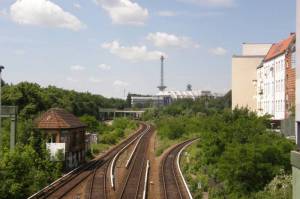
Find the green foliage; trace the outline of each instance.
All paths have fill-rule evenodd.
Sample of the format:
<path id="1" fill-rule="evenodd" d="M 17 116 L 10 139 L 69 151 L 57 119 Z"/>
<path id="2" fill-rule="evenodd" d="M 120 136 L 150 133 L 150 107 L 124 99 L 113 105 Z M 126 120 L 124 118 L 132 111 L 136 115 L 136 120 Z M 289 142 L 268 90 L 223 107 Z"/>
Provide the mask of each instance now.
<path id="1" fill-rule="evenodd" d="M 15 85 L 4 84 L 2 92 L 2 101 L 3 105 L 13 106 L 18 106 L 18 118 L 16 139 L 18 147 L 12 152 L 8 151 L 9 145 L 10 122 L 9 119 L 3 119 L 1 133 L 3 139 L 0 151 L 0 198 L 25 198 L 37 191 L 57 178 L 61 173 L 61 162 L 52 162 L 45 146 L 46 137 L 35 129 L 34 119 L 40 114 L 53 107 L 63 108 L 78 116 L 82 116 L 81 120 L 88 124 L 88 130 L 94 132 L 104 131 L 104 127 L 97 122 L 100 117 L 98 108 L 124 108 L 126 104 L 125 100 L 113 99 L 107 99 L 100 95 L 94 95 L 90 93 L 81 93 L 62 89 L 52 86 L 44 88 L 34 83 L 22 82 Z M 61 152 L 57 156 L 58 160 L 63 158 Z"/>
<path id="2" fill-rule="evenodd" d="M 8 198 L 12 199 L 16 198 L 25 198 L 48 184 L 52 181 L 59 177 L 61 170 L 61 163 L 57 162 L 53 162 L 49 160 L 49 154 L 44 150 L 43 157 L 35 151 L 33 147 L 28 145 L 23 147 L 19 146 L 12 152 L 5 151 L 1 156 L 0 163 L 0 198 Z"/>
<path id="3" fill-rule="evenodd" d="M 113 122 L 111 127 L 106 129 L 103 134 L 100 135 L 100 142 L 104 144 L 111 144 L 109 145 L 115 144 L 123 138 L 124 138 L 125 134 L 125 132 L 129 130 L 130 131 L 134 130 L 137 126 L 136 122 L 131 120 L 127 118 L 116 118 Z"/>
<path id="4" fill-rule="evenodd" d="M 278 134 L 269 130 L 269 117 L 259 117 L 254 113 L 246 109 L 226 110 L 206 114 L 184 114 L 178 115 L 168 111 L 166 114 L 161 114 L 156 122 L 158 129 L 158 134 L 161 141 L 166 142 L 165 140 L 180 140 L 195 137 L 200 137 L 200 140 L 191 154 L 192 163 L 184 166 L 186 172 L 193 176 L 189 181 L 195 194 L 200 196 L 203 189 L 208 189 L 211 198 L 250 198 L 256 193 L 262 191 L 267 184 L 282 171 L 289 173 L 291 172 L 290 159 L 290 151 L 294 149 L 295 144 L 289 140 Z M 202 190 L 197 190 L 197 184 L 200 180 L 203 186 Z M 180 110 L 184 113 L 186 109 Z"/>
<path id="5" fill-rule="evenodd" d="M 266 186 L 264 191 L 259 192 L 253 196 L 253 198 L 258 199 L 275 199 L 273 198 L 280 199 L 292 199 L 292 175 L 288 175 L 284 174 L 284 171 L 280 171 L 282 172 L 278 175 Z"/>
<path id="6" fill-rule="evenodd" d="M 35 118 L 36 115 L 53 107 L 63 108 L 73 113 L 78 116 L 82 116 L 86 114 L 91 115 L 99 119 L 100 116 L 98 110 L 100 107 L 105 108 L 122 108 L 126 107 L 126 103 L 124 100 L 116 99 L 110 98 L 112 99 L 105 98 L 100 95 L 94 95 L 88 92 L 84 93 L 78 93 L 80 92 L 66 90 L 51 86 L 44 88 L 34 83 L 22 82 L 16 85 L 10 85 L 6 84 L 3 88 L 2 100 L 4 105 L 16 105 L 19 109 L 20 117 L 31 118 Z"/>
<path id="7" fill-rule="evenodd" d="M 162 117 L 169 116 L 173 117 L 178 116 L 193 116 L 206 115 L 204 116 L 210 115 L 221 112 L 225 109 L 231 108 L 231 91 L 229 91 L 224 97 L 214 98 L 205 97 L 199 98 L 195 100 L 191 99 L 179 99 L 167 106 L 151 109 L 147 109 L 143 116 L 143 120 L 147 121 L 155 119 L 156 120 L 160 119 Z"/>
<path id="8" fill-rule="evenodd" d="M 94 132 L 99 132 L 101 130 L 100 123 L 94 116 L 86 115 L 84 115 L 80 117 L 80 121 L 87 125 L 87 131 L 89 132 L 96 133 Z"/>

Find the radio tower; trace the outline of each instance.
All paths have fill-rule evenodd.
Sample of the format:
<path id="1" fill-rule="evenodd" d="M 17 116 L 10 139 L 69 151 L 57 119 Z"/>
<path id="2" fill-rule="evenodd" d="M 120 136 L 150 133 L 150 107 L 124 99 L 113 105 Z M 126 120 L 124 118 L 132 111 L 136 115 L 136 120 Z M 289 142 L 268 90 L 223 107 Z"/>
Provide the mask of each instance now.
<path id="1" fill-rule="evenodd" d="M 162 55 L 160 59 L 161 61 L 161 83 L 159 87 L 158 85 L 158 89 L 161 91 L 163 91 L 167 88 L 166 87 L 164 84 L 164 61 L 165 59 L 163 55 Z"/>

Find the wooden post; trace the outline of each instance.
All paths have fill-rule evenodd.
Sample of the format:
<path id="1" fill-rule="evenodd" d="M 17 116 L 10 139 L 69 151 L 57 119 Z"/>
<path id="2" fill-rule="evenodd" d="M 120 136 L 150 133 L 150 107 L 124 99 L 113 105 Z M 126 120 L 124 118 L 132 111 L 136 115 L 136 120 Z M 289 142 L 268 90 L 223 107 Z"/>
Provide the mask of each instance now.
<path id="1" fill-rule="evenodd" d="M 15 116 L 13 117 L 11 117 L 10 133 L 10 148 L 12 151 L 15 147 L 15 143 L 16 131 L 16 120 Z"/>

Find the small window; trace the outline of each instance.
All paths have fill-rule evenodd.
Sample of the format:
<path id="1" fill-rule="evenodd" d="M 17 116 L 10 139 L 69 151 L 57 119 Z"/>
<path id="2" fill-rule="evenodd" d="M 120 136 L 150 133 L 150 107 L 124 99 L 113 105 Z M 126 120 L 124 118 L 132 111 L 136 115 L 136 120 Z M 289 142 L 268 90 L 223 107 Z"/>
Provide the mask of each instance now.
<path id="1" fill-rule="evenodd" d="M 296 68 L 296 52 L 293 52 L 291 56 L 291 66 L 292 68 Z"/>

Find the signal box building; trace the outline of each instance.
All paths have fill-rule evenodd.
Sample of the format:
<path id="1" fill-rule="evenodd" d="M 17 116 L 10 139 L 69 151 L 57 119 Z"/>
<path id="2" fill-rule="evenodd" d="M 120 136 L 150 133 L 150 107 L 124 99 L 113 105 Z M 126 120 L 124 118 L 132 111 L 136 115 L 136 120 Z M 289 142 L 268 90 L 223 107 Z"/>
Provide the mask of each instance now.
<path id="1" fill-rule="evenodd" d="M 60 151 L 62 153 L 64 158 L 65 164 L 67 169 L 73 168 L 77 166 L 85 161 L 85 135 L 86 125 L 82 123 L 79 119 L 72 114 L 68 112 L 63 109 L 56 108 L 52 108 L 40 116 L 40 117 L 37 121 L 37 128 L 43 133 L 47 134 L 48 138 L 47 148 L 50 150 L 51 156 L 54 160 Z"/>

